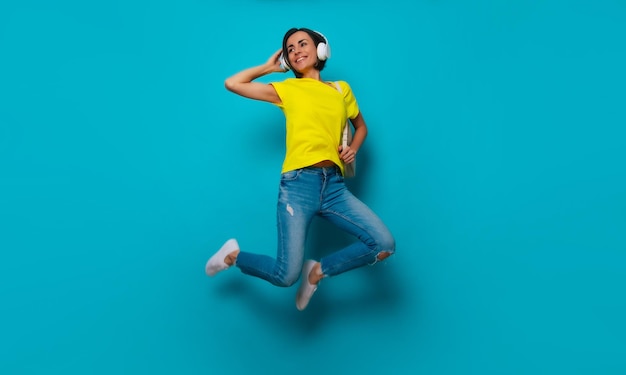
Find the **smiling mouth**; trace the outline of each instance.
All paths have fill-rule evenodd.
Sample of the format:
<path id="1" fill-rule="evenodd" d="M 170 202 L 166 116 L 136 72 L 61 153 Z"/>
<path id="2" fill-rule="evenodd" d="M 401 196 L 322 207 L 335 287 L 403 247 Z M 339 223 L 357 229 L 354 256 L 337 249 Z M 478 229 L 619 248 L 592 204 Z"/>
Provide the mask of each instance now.
<path id="1" fill-rule="evenodd" d="M 297 61 L 294 62 L 298 63 L 304 60 L 306 57 L 301 57 L 295 60 Z"/>

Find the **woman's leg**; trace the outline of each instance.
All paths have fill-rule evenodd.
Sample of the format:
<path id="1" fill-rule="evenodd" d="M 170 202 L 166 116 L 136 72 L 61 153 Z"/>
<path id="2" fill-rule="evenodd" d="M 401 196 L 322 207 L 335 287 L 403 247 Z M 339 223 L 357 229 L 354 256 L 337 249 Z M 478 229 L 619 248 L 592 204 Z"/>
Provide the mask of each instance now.
<path id="1" fill-rule="evenodd" d="M 277 208 L 277 251 L 276 258 L 264 255 L 240 251 L 237 257 L 235 264 L 243 273 L 261 278 L 277 286 L 291 286 L 298 280 L 304 259 L 304 248 L 306 240 L 306 234 L 313 218 L 319 208 L 319 190 L 321 185 L 317 176 L 304 170 L 297 170 L 282 174 L 281 178 Z"/>
<path id="2" fill-rule="evenodd" d="M 320 259 L 321 273 L 325 276 L 334 276 L 355 268 L 369 264 L 373 264 L 395 253 L 395 240 L 387 227 L 377 215 L 366 205 L 354 196 L 346 187 L 341 176 L 337 175 L 330 180 L 325 191 L 325 198 L 322 204 L 321 216 L 347 232 L 357 237 L 359 241 Z"/>

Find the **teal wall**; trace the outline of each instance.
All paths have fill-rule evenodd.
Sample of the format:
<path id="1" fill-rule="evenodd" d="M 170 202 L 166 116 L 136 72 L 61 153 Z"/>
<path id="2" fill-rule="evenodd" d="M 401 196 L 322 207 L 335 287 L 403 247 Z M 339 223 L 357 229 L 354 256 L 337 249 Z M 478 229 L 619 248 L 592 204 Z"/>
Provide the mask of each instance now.
<path id="1" fill-rule="evenodd" d="M 484 374 L 626 374 L 626 297 L 626 130 L 626 4 L 622 1 L 456 1 L 190 1 L 24 1 L 2 2 L 0 10 L 0 372 L 4 374 Z M 284 32 L 292 26 L 316 28 L 327 36 L 334 51 L 322 78 L 350 82 L 371 132 L 359 158 L 359 175 L 349 186 L 384 219 L 397 238 L 397 254 L 384 263 L 325 280 L 306 311 L 298 312 L 294 305 L 295 288 L 277 288 L 232 270 L 210 279 L 204 275 L 204 262 L 227 238 L 237 237 L 244 249 L 273 255 L 275 243 L 275 200 L 284 147 L 283 115 L 275 106 L 238 97 L 224 90 L 223 79 L 241 69 L 264 62 L 280 45 Z M 318 257 L 350 240 L 320 221 L 311 230 L 309 256 Z M 290 75 L 273 74 L 263 81 L 281 80 Z"/>

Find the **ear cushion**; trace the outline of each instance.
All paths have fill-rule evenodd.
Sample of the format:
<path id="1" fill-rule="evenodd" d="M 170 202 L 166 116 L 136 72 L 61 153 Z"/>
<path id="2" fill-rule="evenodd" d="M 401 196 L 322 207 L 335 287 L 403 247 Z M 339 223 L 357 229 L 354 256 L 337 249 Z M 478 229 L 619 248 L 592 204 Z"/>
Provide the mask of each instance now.
<path id="1" fill-rule="evenodd" d="M 317 55 L 320 60 L 323 61 L 327 60 L 330 56 L 330 48 L 328 44 L 323 42 L 320 42 L 317 47 Z"/>
<path id="2" fill-rule="evenodd" d="M 280 67 L 285 71 L 286 71 L 290 70 L 290 67 L 286 60 L 285 56 L 281 52 L 280 58 L 279 56 Z"/>
<path id="3" fill-rule="evenodd" d="M 313 30 L 316 33 L 320 36 L 321 36 L 324 41 L 325 42 L 320 42 L 317 47 L 317 53 L 319 60 L 324 61 L 330 58 L 331 53 L 330 46 L 330 45 L 327 38 L 321 33 L 319 31 Z"/>

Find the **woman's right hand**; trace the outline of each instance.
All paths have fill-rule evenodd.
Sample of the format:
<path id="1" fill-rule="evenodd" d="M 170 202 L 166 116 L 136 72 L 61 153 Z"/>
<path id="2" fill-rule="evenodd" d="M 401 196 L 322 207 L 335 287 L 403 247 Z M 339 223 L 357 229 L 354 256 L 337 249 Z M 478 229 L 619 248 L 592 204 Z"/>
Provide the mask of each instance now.
<path id="1" fill-rule="evenodd" d="M 282 48 L 277 51 L 271 55 L 271 56 L 266 63 L 266 65 L 270 66 L 273 73 L 274 72 L 286 72 L 286 70 L 281 67 L 281 64 L 279 59 L 282 53 Z"/>

